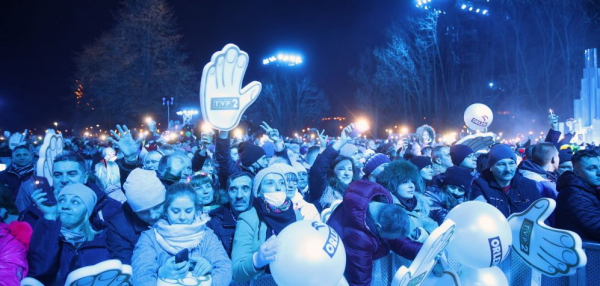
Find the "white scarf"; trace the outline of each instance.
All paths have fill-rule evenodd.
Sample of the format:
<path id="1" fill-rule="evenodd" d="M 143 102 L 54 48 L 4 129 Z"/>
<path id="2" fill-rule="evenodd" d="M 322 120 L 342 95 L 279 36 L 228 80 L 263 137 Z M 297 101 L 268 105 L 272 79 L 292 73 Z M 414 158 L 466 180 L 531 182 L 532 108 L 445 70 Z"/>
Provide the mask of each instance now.
<path id="1" fill-rule="evenodd" d="M 169 224 L 166 220 L 162 219 L 157 222 L 154 227 L 155 236 L 158 243 L 163 249 L 172 255 L 174 255 L 184 249 L 193 249 L 200 245 L 204 236 L 206 228 L 206 223 L 211 219 L 207 214 L 197 215 L 192 224 Z"/>

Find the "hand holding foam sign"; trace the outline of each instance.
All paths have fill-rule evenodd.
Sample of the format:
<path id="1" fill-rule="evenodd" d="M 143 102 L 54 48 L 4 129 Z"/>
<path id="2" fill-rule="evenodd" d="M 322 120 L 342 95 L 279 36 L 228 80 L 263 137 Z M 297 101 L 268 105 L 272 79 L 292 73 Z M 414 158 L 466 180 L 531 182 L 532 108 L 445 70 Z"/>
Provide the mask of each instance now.
<path id="1" fill-rule="evenodd" d="M 262 87 L 260 82 L 254 81 L 242 88 L 243 78 L 247 68 L 249 60 L 248 54 L 240 49 L 235 44 L 227 44 L 222 50 L 213 54 L 210 62 L 206 64 L 203 70 L 200 88 L 200 104 L 203 117 L 218 130 L 229 131 L 237 126 L 245 110 L 257 99 Z"/>
<path id="2" fill-rule="evenodd" d="M 570 275 L 574 274 L 577 269 L 586 265 L 587 261 L 587 257 L 582 248 L 582 241 L 578 234 L 570 231 L 552 228 L 546 225 L 544 221 L 552 212 L 555 208 L 556 204 L 554 200 L 546 198 L 542 198 L 535 201 L 525 212 L 512 214 L 508 219 L 513 235 L 513 243 L 512 248 L 529 266 L 547 276 L 553 277 Z"/>
<path id="3" fill-rule="evenodd" d="M 57 155 L 63 153 L 63 139 L 62 134 L 56 134 L 53 129 L 48 129 L 45 136 L 44 140 L 39 152 L 39 157 L 36 168 L 37 176 L 44 177 L 48 180 L 51 187 L 53 183 L 52 171 L 54 159 Z"/>
<path id="4" fill-rule="evenodd" d="M 448 244 L 453 234 L 454 234 L 455 224 L 452 220 L 446 220 L 442 225 L 434 230 L 424 244 L 409 268 L 403 266 L 396 272 L 391 285 L 394 286 L 417 286 L 422 284 L 435 265 L 438 259 Z"/>

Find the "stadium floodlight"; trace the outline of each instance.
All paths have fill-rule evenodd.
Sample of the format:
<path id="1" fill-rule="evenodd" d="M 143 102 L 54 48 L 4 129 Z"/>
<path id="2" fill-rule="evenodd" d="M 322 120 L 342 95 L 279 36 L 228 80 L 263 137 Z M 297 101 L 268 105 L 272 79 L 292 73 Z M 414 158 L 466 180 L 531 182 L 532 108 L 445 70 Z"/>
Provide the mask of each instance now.
<path id="1" fill-rule="evenodd" d="M 276 55 L 278 56 L 271 56 L 267 58 L 263 59 L 263 65 L 289 66 L 295 66 L 303 63 L 303 59 L 300 55 L 292 54 L 286 54 L 280 53 Z"/>

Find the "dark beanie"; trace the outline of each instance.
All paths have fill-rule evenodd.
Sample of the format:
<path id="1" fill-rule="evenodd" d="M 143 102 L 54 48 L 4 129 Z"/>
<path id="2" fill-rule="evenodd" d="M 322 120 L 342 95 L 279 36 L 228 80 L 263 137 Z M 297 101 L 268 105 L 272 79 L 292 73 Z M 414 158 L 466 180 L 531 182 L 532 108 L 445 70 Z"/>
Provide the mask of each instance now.
<path id="1" fill-rule="evenodd" d="M 563 149 L 559 150 L 559 164 L 561 164 L 565 162 L 568 162 L 572 160 L 573 152 L 571 148 L 566 148 L 568 149 Z"/>
<path id="2" fill-rule="evenodd" d="M 238 149 L 239 154 L 242 166 L 249 167 L 260 159 L 261 157 L 266 155 L 265 151 L 261 147 L 257 146 L 250 142 L 246 141 L 239 144 Z"/>
<path id="3" fill-rule="evenodd" d="M 428 166 L 428 165 L 432 165 L 432 162 L 430 157 L 424 156 L 416 156 L 408 160 L 420 170 Z"/>
<path id="4" fill-rule="evenodd" d="M 497 144 L 491 148 L 488 154 L 489 158 L 487 167 L 489 168 L 491 167 L 497 162 L 504 159 L 511 159 L 515 161 L 516 163 L 516 156 L 511 147 L 505 144 Z"/>
<path id="5" fill-rule="evenodd" d="M 380 153 L 375 153 L 366 158 L 363 170 L 365 176 L 369 176 L 375 169 L 381 165 L 386 163 L 390 163 L 390 159 L 385 155 Z"/>
<path id="6" fill-rule="evenodd" d="M 460 187 L 464 190 L 470 190 L 473 179 L 474 178 L 470 170 L 464 167 L 458 166 L 454 166 L 448 168 L 445 173 L 443 181 L 443 185 L 452 185 Z"/>
<path id="7" fill-rule="evenodd" d="M 455 144 L 457 145 L 452 145 L 450 148 L 450 153 L 451 159 L 454 165 L 457 166 L 461 165 L 461 164 L 464 160 L 464 159 L 474 152 L 470 146 L 459 144 Z"/>

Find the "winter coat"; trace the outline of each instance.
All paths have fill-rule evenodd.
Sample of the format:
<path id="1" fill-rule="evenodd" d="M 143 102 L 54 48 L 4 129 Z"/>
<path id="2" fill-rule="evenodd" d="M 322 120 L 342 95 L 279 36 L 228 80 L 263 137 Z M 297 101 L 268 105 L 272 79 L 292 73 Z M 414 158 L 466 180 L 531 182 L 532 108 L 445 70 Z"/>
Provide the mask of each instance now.
<path id="1" fill-rule="evenodd" d="M 557 148 L 558 149 L 560 149 L 560 146 L 567 144 L 569 144 L 572 139 L 573 135 L 572 133 L 566 133 L 562 140 L 559 141 L 561 134 L 561 132 L 550 129 L 548 132 L 546 137 L 544 141 L 545 142 L 553 143 Z"/>
<path id="2" fill-rule="evenodd" d="M 135 246 L 137 243 L 141 234 L 149 229 L 149 226 L 136 215 L 131 208 L 128 203 L 124 203 L 122 208 L 122 212 L 112 217 L 108 222 L 108 226 L 106 232 L 106 240 L 111 259 L 118 259 L 124 264 L 131 265 L 131 260 Z"/>
<path id="3" fill-rule="evenodd" d="M 65 241 L 60 232 L 61 228 L 61 221 L 47 220 L 42 217 L 37 222 L 34 228 L 28 256 L 29 270 L 28 277 L 32 277 L 38 280 L 45 285 L 64 286 L 69 273 L 79 268 L 94 265 L 100 262 L 110 259 L 109 253 L 106 247 L 106 237 L 105 232 L 101 232 L 91 241 L 84 242 L 79 248 Z"/>
<path id="4" fill-rule="evenodd" d="M 230 259 L 232 251 L 234 238 L 236 227 L 236 219 L 233 214 L 231 209 L 231 205 L 228 203 L 219 207 L 209 212 L 211 219 L 207 224 L 208 227 L 212 229 L 221 242 Z"/>
<path id="5" fill-rule="evenodd" d="M 90 216 L 90 221 L 94 230 L 104 230 L 107 226 L 107 221 L 117 214 L 121 212 L 121 203 L 111 198 L 94 183 L 89 183 L 85 185 L 93 190 L 97 197 L 97 202 Z M 38 219 L 44 216 L 35 205 L 34 203 L 31 203 L 25 210 L 20 213 L 19 220 L 27 222 L 33 227 Z M 43 177 L 35 177 L 41 180 L 47 180 Z M 33 193 L 33 189 L 26 191 Z"/>
<path id="6" fill-rule="evenodd" d="M 1 285 L 20 285 L 20 281 L 26 276 L 28 272 L 27 253 L 32 233 L 32 229 L 27 223 L 14 221 L 10 224 L 0 223 L 0 277 L 2 277 Z"/>
<path id="7" fill-rule="evenodd" d="M 446 198 L 449 194 L 444 191 L 442 187 L 434 185 L 427 188 L 425 195 L 428 199 L 430 208 L 429 213 L 429 217 L 440 225 L 442 224 L 451 208 L 446 205 Z M 459 204 L 465 201 L 465 197 L 457 199 L 457 203 Z"/>
<path id="8" fill-rule="evenodd" d="M 123 158 L 118 159 L 115 161 L 117 164 L 119 168 L 121 182 L 121 186 L 124 184 L 128 176 L 134 169 L 143 167 L 143 159 L 142 157 L 138 155 L 138 160 L 134 162 L 128 162 Z"/>
<path id="9" fill-rule="evenodd" d="M 372 277 L 373 261 L 389 255 L 390 250 L 412 261 L 415 257 L 423 244 L 411 241 L 407 238 L 390 240 L 379 237 L 373 222 L 367 218 L 369 203 L 378 197 L 377 201 L 392 204 L 393 200 L 391 193 L 380 185 L 366 180 L 361 180 L 352 183 L 344 195 L 344 200 L 335 210 L 327 222 L 341 237 L 346 251 L 346 260 L 345 277 L 349 285 L 370 285 Z"/>
<path id="10" fill-rule="evenodd" d="M 160 246 L 156 239 L 155 229 L 143 231 L 133 253 L 132 262 L 133 275 L 132 280 L 133 285 L 140 286 L 155 286 L 157 283 L 159 268 L 170 258 L 175 255 L 169 253 Z M 204 258 L 210 262 L 212 266 L 211 277 L 213 286 L 228 286 L 231 280 L 231 262 L 217 237 L 211 229 L 206 228 L 204 236 L 199 246 L 190 250 L 189 254 L 190 262 L 192 258 Z"/>
<path id="11" fill-rule="evenodd" d="M 239 215 L 237 222 L 234 238 L 232 254 L 233 274 L 233 278 L 234 282 L 239 283 L 247 282 L 256 277 L 265 273 L 265 268 L 259 269 L 255 268 L 253 262 L 253 254 L 258 251 L 259 247 L 272 235 L 267 233 L 267 224 L 259 219 L 256 209 L 253 206 L 251 209 Z M 300 213 L 296 211 L 296 221 L 302 220 Z"/>
<path id="12" fill-rule="evenodd" d="M 309 185 L 310 197 L 309 202 L 313 204 L 317 209 L 320 212 L 329 205 L 322 206 L 321 202 L 321 198 L 327 190 L 326 196 L 334 197 L 332 192 L 336 192 L 331 188 L 329 186 L 327 174 L 331 164 L 335 161 L 336 157 L 339 155 L 339 151 L 335 150 L 332 146 L 328 146 L 322 153 L 317 156 L 309 172 Z M 334 200 L 326 202 L 326 203 L 330 203 Z"/>
<path id="13" fill-rule="evenodd" d="M 415 194 L 414 200 L 416 200 L 416 204 L 414 207 L 408 206 L 401 202 L 398 205 L 402 207 L 406 210 L 410 220 L 409 237 L 412 240 L 417 242 L 424 243 L 429 236 L 429 234 L 439 226 L 438 223 L 429 217 L 429 200 L 418 194 Z"/>
<path id="14" fill-rule="evenodd" d="M 13 163 L 7 167 L 8 168 L 0 172 L 0 184 L 4 186 L 6 190 L 10 192 L 10 196 L 13 200 L 17 197 L 20 187 L 22 183 L 28 180 L 34 175 L 35 171 L 33 170 L 21 177 L 13 171 Z"/>
<path id="15" fill-rule="evenodd" d="M 556 199 L 557 192 L 556 187 L 557 176 L 554 174 L 546 171 L 529 159 L 521 162 L 518 170 L 524 177 L 534 181 L 538 183 L 538 188 L 541 189 L 541 196 L 548 198 Z"/>
<path id="16" fill-rule="evenodd" d="M 517 171 L 510 183 L 510 188 L 507 193 L 499 186 L 490 170 L 486 169 L 481 176 L 473 181 L 472 188 L 469 199 L 474 200 L 481 195 L 487 202 L 495 207 L 504 214 L 505 217 L 517 212 L 521 212 L 525 210 L 536 200 L 540 198 L 540 191 L 536 182 L 524 177 Z"/>
<path id="17" fill-rule="evenodd" d="M 558 178 L 557 187 L 559 193 L 556 202 L 556 208 L 555 212 L 556 226 L 558 228 L 574 231 L 580 235 L 582 239 L 600 242 L 600 190 L 590 186 L 578 177 L 571 171 L 566 171 Z"/>

